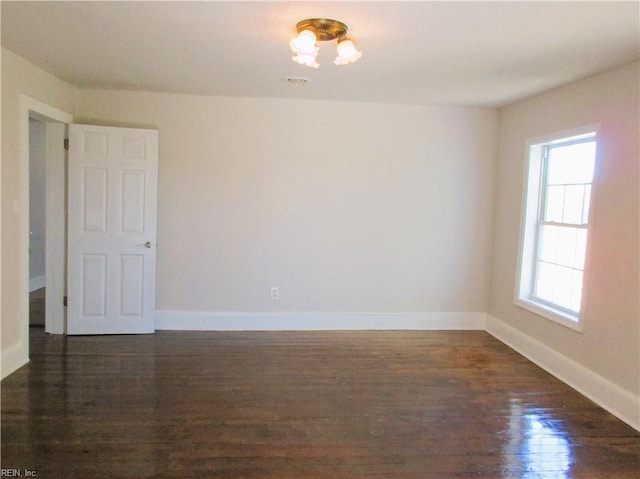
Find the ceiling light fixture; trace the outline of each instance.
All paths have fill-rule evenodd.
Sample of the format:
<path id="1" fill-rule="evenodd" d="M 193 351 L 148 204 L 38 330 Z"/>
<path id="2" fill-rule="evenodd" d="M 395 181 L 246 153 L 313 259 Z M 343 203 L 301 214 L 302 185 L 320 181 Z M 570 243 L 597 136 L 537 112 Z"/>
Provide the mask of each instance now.
<path id="1" fill-rule="evenodd" d="M 344 65 L 353 63 L 362 57 L 362 52 L 357 49 L 351 39 L 346 36 L 348 28 L 345 24 L 336 20 L 315 18 L 303 20 L 297 23 L 296 28 L 298 32 L 298 36 L 292 39 L 289 46 L 296 55 L 292 57 L 292 60 L 300 64 L 316 68 L 320 67 L 316 60 L 319 50 L 316 42 L 321 41 L 323 42 L 337 40 L 337 56 L 334 62 L 337 65 Z"/>

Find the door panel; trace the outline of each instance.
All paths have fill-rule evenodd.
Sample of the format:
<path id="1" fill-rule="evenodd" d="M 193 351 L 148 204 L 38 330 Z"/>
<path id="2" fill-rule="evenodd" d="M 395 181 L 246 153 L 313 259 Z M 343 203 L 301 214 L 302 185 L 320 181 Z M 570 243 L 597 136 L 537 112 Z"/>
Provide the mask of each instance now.
<path id="1" fill-rule="evenodd" d="M 108 170 L 105 168 L 84 168 L 83 171 L 81 187 L 83 194 L 82 200 L 83 212 L 82 234 L 95 233 L 107 234 L 107 208 Z"/>
<path id="2" fill-rule="evenodd" d="M 97 317 L 104 318 L 106 314 L 107 280 L 107 255 L 97 254 L 86 254 L 82 256 L 82 285 L 81 296 L 83 300 L 82 317 Z"/>
<path id="3" fill-rule="evenodd" d="M 71 125 L 69 132 L 70 141 L 69 162 L 69 227 L 68 334 L 83 334 L 149 333 L 155 330 L 155 264 L 157 189 L 157 131 L 78 125 Z"/>
<path id="4" fill-rule="evenodd" d="M 121 231 L 125 233 L 133 233 L 144 234 L 144 229 L 145 197 L 144 198 L 145 184 L 145 176 L 144 172 L 126 170 L 122 172 L 121 182 L 122 186 L 122 196 L 123 202 Z"/>
<path id="5" fill-rule="evenodd" d="M 144 259 L 143 255 L 122 255 L 120 259 L 121 292 L 120 311 L 121 316 L 134 317 L 140 317 L 143 313 L 143 304 L 144 292 L 142 286 L 144 283 Z"/>

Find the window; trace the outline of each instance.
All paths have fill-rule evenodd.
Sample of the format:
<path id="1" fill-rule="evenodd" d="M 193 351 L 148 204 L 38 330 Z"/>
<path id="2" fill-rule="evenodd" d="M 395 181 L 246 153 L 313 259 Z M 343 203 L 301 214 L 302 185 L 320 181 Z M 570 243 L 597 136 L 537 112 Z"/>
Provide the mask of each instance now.
<path id="1" fill-rule="evenodd" d="M 596 135 L 594 127 L 568 136 L 564 135 L 530 144 L 528 150 L 529 155 L 524 212 L 523 233 L 516 304 L 574 329 L 580 329 L 579 318 L 584 270 L 590 200 L 596 153 Z"/>

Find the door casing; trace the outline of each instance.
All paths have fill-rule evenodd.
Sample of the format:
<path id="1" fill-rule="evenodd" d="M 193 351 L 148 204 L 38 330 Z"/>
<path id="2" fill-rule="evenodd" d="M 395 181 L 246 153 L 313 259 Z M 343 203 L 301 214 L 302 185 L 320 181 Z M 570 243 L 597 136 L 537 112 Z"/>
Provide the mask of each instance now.
<path id="1" fill-rule="evenodd" d="M 19 144 L 21 189 L 19 197 L 13 200 L 13 208 L 17 213 L 21 247 L 17 253 L 20 267 L 16 275 L 19 280 L 19 322 L 20 326 L 17 344 L 12 345 L 10 354 L 3 354 L 2 378 L 29 362 L 29 116 L 45 122 L 47 126 L 58 124 L 66 125 L 73 122 L 73 115 L 58 109 L 25 95 L 19 95 Z M 64 173 L 64 160 L 61 169 L 51 183 L 47 173 L 47 197 L 52 190 L 65 196 Z M 52 333 L 64 334 L 63 307 L 60 301 L 59 313 L 55 315 L 58 319 L 51 322 L 48 318 L 52 316 L 47 312 L 47 330 Z M 47 221 L 46 232 L 47 237 L 66 236 L 64 222 L 58 224 L 53 221 Z M 58 270 L 47 271 L 47 286 L 49 287 L 50 278 L 60 288 L 64 288 L 64 267 Z M 50 250 L 54 246 L 49 244 L 45 245 L 47 260 L 55 257 L 62 258 L 60 264 L 64 265 L 64 242 L 61 249 Z M 49 146 L 47 152 L 47 169 L 49 174 Z M 56 163 L 52 168 L 61 168 Z"/>

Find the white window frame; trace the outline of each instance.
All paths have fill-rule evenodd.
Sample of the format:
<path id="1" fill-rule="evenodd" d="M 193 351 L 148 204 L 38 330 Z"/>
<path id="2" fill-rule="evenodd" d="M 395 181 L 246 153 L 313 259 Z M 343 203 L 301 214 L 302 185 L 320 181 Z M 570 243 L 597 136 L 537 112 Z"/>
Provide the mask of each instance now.
<path id="1" fill-rule="evenodd" d="M 599 124 L 591 124 L 527 140 L 526 149 L 526 167 L 523 188 L 524 193 L 522 203 L 520 243 L 514 302 L 515 305 L 576 331 L 582 332 L 583 328 L 582 314 L 577 315 L 547 302 L 536 299 L 533 295 L 535 263 L 538 255 L 538 220 L 542 201 L 544 149 L 546 145 L 563 142 L 576 137 L 593 134 L 596 144 L 595 170 L 597 170 L 599 150 L 598 144 L 599 134 Z M 595 178 L 595 171 L 591 191 L 593 197 Z M 591 215 L 591 208 L 589 208 L 589 224 Z M 585 276 L 587 267 L 585 260 Z"/>

